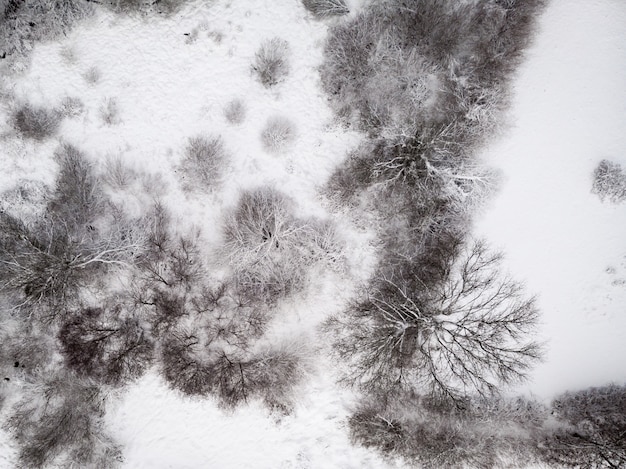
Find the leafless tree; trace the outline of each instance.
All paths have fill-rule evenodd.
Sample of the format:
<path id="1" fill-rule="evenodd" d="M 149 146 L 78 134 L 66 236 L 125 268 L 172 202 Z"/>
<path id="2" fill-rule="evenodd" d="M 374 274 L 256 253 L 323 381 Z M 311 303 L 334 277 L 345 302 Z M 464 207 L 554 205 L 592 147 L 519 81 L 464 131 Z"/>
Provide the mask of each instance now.
<path id="1" fill-rule="evenodd" d="M 143 373 L 152 360 L 154 348 L 154 342 L 140 319 L 127 311 L 121 305 L 111 308 L 96 308 L 80 310 L 68 318 L 60 329 L 58 336 L 67 366 L 81 376 L 89 377 L 99 382 L 116 385 L 138 377 Z"/>
<path id="2" fill-rule="evenodd" d="M 102 419 L 104 412 L 103 397 L 97 386 L 87 380 L 80 380 L 70 373 L 61 372 L 44 380 L 42 384 L 32 384 L 26 390 L 23 399 L 16 404 L 6 426 L 11 431 L 19 446 L 20 467 L 41 468 L 54 464 L 60 467 L 75 467 L 71 465 L 83 467 L 113 468 L 117 466 L 121 459 L 120 451 L 109 435 L 104 432 Z"/>
<path id="3" fill-rule="evenodd" d="M 131 220 L 106 200 L 91 166 L 82 153 L 70 145 L 63 145 L 55 154 L 61 168 L 55 190 L 47 206 L 47 213 L 34 221 L 26 223 L 11 213 L 0 213 L 0 274 L 2 290 L 15 294 L 21 299 L 20 305 L 32 305 L 45 300 L 64 304 L 69 294 L 96 272 L 101 273 L 112 267 L 127 267 L 133 265 L 136 258 L 144 248 L 144 232 L 137 220 Z"/>
<path id="4" fill-rule="evenodd" d="M 496 394 L 500 386 L 522 380 L 533 363 L 540 359 L 542 346 L 527 336 L 536 326 L 538 315 L 533 299 L 525 299 L 521 285 L 499 272 L 501 255 L 490 253 L 484 243 L 477 242 L 463 249 L 450 253 L 449 266 L 441 281 L 431 282 L 426 279 L 404 277 L 405 273 L 381 278 L 372 283 L 364 299 L 355 303 L 342 317 L 336 317 L 329 322 L 330 328 L 338 334 L 335 343 L 339 355 L 348 359 L 352 366 L 347 379 L 369 390 L 380 391 L 408 388 L 457 401 L 474 392 L 484 396 Z"/>
<path id="5" fill-rule="evenodd" d="M 227 216 L 224 231 L 223 255 L 234 272 L 235 285 L 249 297 L 268 302 L 302 289 L 307 278 L 308 270 L 314 264 L 326 263 L 326 265 L 337 267 L 343 254 L 343 244 L 339 238 L 331 222 L 314 218 L 302 219 L 295 216 L 295 204 L 293 200 L 282 193 L 270 187 L 262 187 L 257 189 L 246 191 L 241 195 L 237 205 Z"/>

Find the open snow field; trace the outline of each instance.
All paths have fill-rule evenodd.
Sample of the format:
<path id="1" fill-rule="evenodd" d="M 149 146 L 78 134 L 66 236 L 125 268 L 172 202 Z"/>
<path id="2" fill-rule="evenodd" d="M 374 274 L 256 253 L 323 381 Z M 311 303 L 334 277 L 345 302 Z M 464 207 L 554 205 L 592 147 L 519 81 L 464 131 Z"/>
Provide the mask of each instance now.
<path id="1" fill-rule="evenodd" d="M 538 33 L 517 78 L 510 117 L 512 128 L 486 151 L 488 162 L 501 170 L 504 177 L 503 188 L 476 222 L 476 231 L 505 252 L 513 276 L 526 281 L 528 290 L 537 294 L 543 317 L 543 335 L 549 340 L 545 362 L 537 367 L 527 388 L 541 397 L 549 397 L 566 390 L 626 381 L 626 205 L 603 203 L 591 191 L 593 169 L 604 158 L 626 164 L 626 4 L 621 1 L 565 1 L 553 0 L 541 18 Z"/>
<path id="2" fill-rule="evenodd" d="M 194 2 L 170 19 L 137 20 L 100 12 L 60 41 L 35 46 L 30 62 L 2 77 L 2 90 L 21 100 L 56 106 L 69 96 L 82 100 L 84 112 L 63 121 L 59 134 L 103 165 L 107 159 L 119 158 L 137 171 L 152 174 L 148 188 L 177 214 L 181 226 L 200 225 L 208 247 L 218 241 L 220 215 L 234 203 L 240 190 L 268 183 L 296 198 L 301 216 L 331 217 L 316 192 L 362 136 L 334 126 L 332 113 L 320 88 L 317 72 L 328 22 L 314 20 L 296 0 L 259 0 Z M 541 332 L 549 350 L 527 385 L 519 389 L 547 399 L 562 391 L 626 380 L 626 205 L 603 203 L 590 192 L 592 170 L 603 157 L 626 164 L 626 4 L 621 0 L 552 0 L 540 21 L 538 32 L 515 81 L 509 128 L 485 149 L 485 160 L 503 173 L 502 188 L 475 221 L 475 232 L 505 252 L 509 271 L 537 295 L 543 318 Z M 337 386 L 323 350 L 317 350 L 315 327 L 331 313 L 340 311 L 360 281 L 368 278 L 374 259 L 368 229 L 344 223 L 342 230 L 348 242 L 349 272 L 335 272 L 316 280 L 296 303 L 283 305 L 285 327 L 274 325 L 279 336 L 286 332 L 315 351 L 309 379 L 300 387 L 294 411 L 289 415 L 276 415 L 254 402 L 230 412 L 221 411 L 212 399 L 191 399 L 171 390 L 154 370 L 110 399 L 106 419 L 111 433 L 123 447 L 125 469 L 207 468 L 224 469 L 378 469 L 406 467 L 399 461 L 384 460 L 376 451 L 350 445 L 346 423 L 355 396 Z M 231 158 L 220 192 L 200 196 L 181 191 L 177 171 L 187 138 L 201 134 L 220 135 Z M 51 185 L 56 168 L 52 156 L 59 141 L 27 143 L 5 138 L 0 149 L 0 191 L 10 189 L 19 180 L 37 180 Z M 286 81 L 274 89 L 265 89 L 253 76 L 249 68 L 260 41 L 276 36 L 286 39 L 291 46 L 291 71 Z M 294 123 L 295 137 L 285 152 L 273 155 L 263 149 L 260 136 L 268 117 L 284 116 Z M 0 468 L 16 468 L 16 451 L 6 433 L 0 433 Z M 245 118 L 239 126 L 227 122 L 222 109 L 234 98 L 245 103 Z M 3 122 L 10 110 L 0 109 Z"/>

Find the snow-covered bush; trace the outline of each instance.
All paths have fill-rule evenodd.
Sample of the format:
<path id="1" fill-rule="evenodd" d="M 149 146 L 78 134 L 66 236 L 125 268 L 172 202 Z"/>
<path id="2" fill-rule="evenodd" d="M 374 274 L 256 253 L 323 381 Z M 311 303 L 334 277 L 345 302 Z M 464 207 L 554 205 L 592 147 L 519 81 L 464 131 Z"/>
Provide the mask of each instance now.
<path id="1" fill-rule="evenodd" d="M 594 170 L 593 177 L 592 193 L 597 194 L 601 200 L 608 200 L 614 203 L 618 203 L 626 200 L 626 174 L 623 170 L 620 164 L 606 160 L 602 160 Z"/>
<path id="2" fill-rule="evenodd" d="M 349 13 L 349 9 L 345 0 L 302 0 L 303 6 L 316 17 L 321 18 L 344 15 Z"/>
<path id="3" fill-rule="evenodd" d="M 200 190 L 206 192 L 216 188 L 220 184 L 224 169 L 228 163 L 229 157 L 224 144 L 222 138 L 218 136 L 210 137 L 199 136 L 199 137 L 190 138 L 185 149 L 185 155 L 181 163 L 180 169 L 183 182 L 183 187 L 187 190 Z"/>
<path id="4" fill-rule="evenodd" d="M 246 107 L 243 101 L 239 99 L 232 99 L 224 108 L 224 116 L 229 123 L 236 125 L 241 124 L 245 120 L 246 114 Z"/>
<path id="5" fill-rule="evenodd" d="M 0 54 L 24 53 L 30 50 L 34 42 L 52 39 L 68 33 L 78 21 L 90 15 L 93 10 L 92 6 L 89 2 L 81 0 L 25 0 L 7 2 L 4 12 L 0 12 Z"/>
<path id="6" fill-rule="evenodd" d="M 280 297 L 303 288 L 309 269 L 319 262 L 327 262 L 332 263 L 341 258 L 342 244 L 328 224 L 316 219 L 305 220 L 296 218 L 294 214 L 295 206 L 290 198 L 270 187 L 262 187 L 242 194 L 236 207 L 227 217 L 224 230 L 224 240 L 223 253 L 234 272 L 234 277 L 238 290 L 248 297 L 271 302 Z"/>
<path id="7" fill-rule="evenodd" d="M 256 74 L 257 78 L 263 86 L 269 88 L 284 80 L 289 73 L 290 69 L 289 61 L 290 49 L 288 42 L 277 37 L 263 41 L 255 55 L 255 59 L 251 70 Z"/>
<path id="8" fill-rule="evenodd" d="M 109 125 L 117 125 L 121 123 L 120 113 L 120 109 L 117 98 L 106 98 L 102 104 L 99 109 L 99 113 L 100 117 L 104 124 Z"/>
<path id="9" fill-rule="evenodd" d="M 264 149 L 270 153 L 279 153 L 283 151 L 292 143 L 295 138 L 296 134 L 295 126 L 291 120 L 283 116 L 271 116 L 266 122 L 261 133 L 261 141 Z"/>
<path id="10" fill-rule="evenodd" d="M 122 190 L 126 188 L 138 178 L 137 172 L 133 169 L 126 165 L 120 156 L 106 158 L 104 165 L 103 172 L 101 177 L 103 182 L 113 189 Z"/>
<path id="11" fill-rule="evenodd" d="M 568 392 L 555 398 L 551 406 L 552 414 L 557 420 L 542 433 L 538 448 L 541 455 L 548 464 L 564 467 L 599 468 L 614 468 L 626 466 L 626 397 L 626 385 L 608 385 L 601 387 L 596 387 L 574 392 Z"/>
<path id="12" fill-rule="evenodd" d="M 60 372 L 46 379 L 42 384 L 32 384 L 27 387 L 22 398 L 14 408 L 6 426 L 18 443 L 20 467 L 41 468 L 56 465 L 63 467 L 96 467 L 105 469 L 117 467 L 121 461 L 121 454 L 119 448 L 105 431 L 103 419 L 104 412 L 103 397 L 97 386 L 87 380 L 82 380 L 67 372 Z"/>
<path id="13" fill-rule="evenodd" d="M 60 108 L 60 112 L 63 117 L 70 118 L 74 118 L 79 116 L 83 113 L 85 109 L 85 105 L 79 98 L 75 97 L 67 97 L 62 100 Z"/>
<path id="14" fill-rule="evenodd" d="M 106 0 L 103 4 L 108 5 L 116 12 L 130 14 L 138 13 L 143 14 L 150 14 L 171 15 L 180 9 L 186 2 L 186 0 Z"/>
<path id="15" fill-rule="evenodd" d="M 36 106 L 29 104 L 24 104 L 15 110 L 12 117 L 13 126 L 23 137 L 38 140 L 43 140 L 52 136 L 56 133 L 60 125 L 62 115 L 55 110 Z"/>

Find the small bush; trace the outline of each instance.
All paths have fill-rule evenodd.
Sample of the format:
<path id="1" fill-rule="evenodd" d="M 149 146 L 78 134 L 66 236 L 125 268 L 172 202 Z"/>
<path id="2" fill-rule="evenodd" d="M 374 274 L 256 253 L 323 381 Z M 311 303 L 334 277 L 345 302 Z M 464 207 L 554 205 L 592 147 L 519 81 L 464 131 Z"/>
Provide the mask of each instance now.
<path id="1" fill-rule="evenodd" d="M 593 175 L 592 193 L 597 194 L 602 201 L 607 200 L 614 203 L 618 203 L 626 200 L 626 176 L 620 164 L 606 160 L 602 160 L 595 169 Z"/>
<path id="2" fill-rule="evenodd" d="M 85 109 L 85 105 L 79 98 L 73 97 L 67 97 L 63 99 L 61 104 L 60 111 L 61 115 L 68 118 L 74 118 L 79 116 L 83 113 Z"/>
<path id="3" fill-rule="evenodd" d="M 118 102 L 116 98 L 107 98 L 100 107 L 99 111 L 100 117 L 105 125 L 117 125 L 121 123 L 120 110 Z"/>
<path id="4" fill-rule="evenodd" d="M 41 107 L 34 106 L 29 104 L 25 104 L 18 108 L 13 114 L 13 126 L 24 137 L 40 141 L 53 136 L 57 131 L 60 125 L 61 115 L 57 111 Z"/>
<path id="5" fill-rule="evenodd" d="M 252 69 L 263 86 L 269 88 L 284 80 L 289 73 L 290 69 L 289 62 L 290 48 L 288 42 L 280 38 L 277 37 L 264 41 L 255 55 L 255 60 Z"/>
<path id="6" fill-rule="evenodd" d="M 133 14 L 157 14 L 169 16 L 178 11 L 186 2 L 186 0 L 108 0 L 102 3 L 110 5 L 113 10 L 118 13 Z"/>
<path id="7" fill-rule="evenodd" d="M 217 187 L 221 181 L 224 169 L 228 163 L 228 154 L 221 137 L 195 137 L 189 139 L 180 168 L 183 181 L 183 187 L 187 190 L 199 190 L 207 192 Z"/>
<path id="8" fill-rule="evenodd" d="M 72 145 L 63 143 L 56 151 L 54 155 L 60 167 L 60 171 L 56 183 L 56 189 L 47 209 L 52 213 L 57 220 L 62 220 L 73 230 L 84 231 L 88 225 L 93 225 L 96 219 L 102 215 L 106 203 L 101 184 L 96 175 L 93 166 L 84 153 Z"/>
<path id="9" fill-rule="evenodd" d="M 121 190 L 126 188 L 136 180 L 138 176 L 137 172 L 130 168 L 123 162 L 122 157 L 115 157 L 107 158 L 104 165 L 104 172 L 102 176 L 103 181 L 112 188 Z"/>
<path id="10" fill-rule="evenodd" d="M 224 116 L 229 123 L 236 125 L 241 124 L 245 120 L 246 114 L 246 109 L 245 105 L 242 100 L 238 99 L 234 99 L 227 104 L 224 109 Z"/>
<path id="11" fill-rule="evenodd" d="M 102 73 L 101 72 L 96 66 L 89 68 L 83 75 L 83 77 L 88 84 L 91 85 L 95 85 L 100 81 Z"/>
<path id="12" fill-rule="evenodd" d="M 344 15 L 349 13 L 349 9 L 345 0 L 302 0 L 303 6 L 316 17 L 321 18 Z"/>
<path id="13" fill-rule="evenodd" d="M 285 150 L 288 145 L 294 141 L 296 132 L 294 124 L 288 119 L 282 116 L 275 116 L 268 119 L 261 133 L 261 141 L 264 149 L 270 153 L 279 153 Z"/>

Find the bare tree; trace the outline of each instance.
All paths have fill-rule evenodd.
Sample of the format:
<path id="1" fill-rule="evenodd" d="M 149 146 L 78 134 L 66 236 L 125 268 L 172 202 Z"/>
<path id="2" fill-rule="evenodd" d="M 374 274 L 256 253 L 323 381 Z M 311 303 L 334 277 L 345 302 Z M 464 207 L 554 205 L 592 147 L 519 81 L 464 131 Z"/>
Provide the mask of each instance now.
<path id="1" fill-rule="evenodd" d="M 522 286 L 499 272 L 500 255 L 489 253 L 484 243 L 478 242 L 450 254 L 449 265 L 440 282 L 430 282 L 426 279 L 405 277 L 405 273 L 380 278 L 372 284 L 364 299 L 354 304 L 343 317 L 332 319 L 328 326 L 338 334 L 335 342 L 336 350 L 353 364 L 348 380 L 370 390 L 387 391 L 399 388 L 408 388 L 459 401 L 466 395 L 475 392 L 484 396 L 496 394 L 500 385 L 522 380 L 533 363 L 541 358 L 541 346 L 526 336 L 535 328 L 539 314 L 532 299 L 524 299 Z"/>
<path id="2" fill-rule="evenodd" d="M 45 380 L 42 384 L 29 386 L 22 400 L 18 402 L 6 426 L 11 431 L 19 446 L 20 467 L 39 468 L 53 464 L 60 467 L 88 467 L 109 468 L 116 467 L 121 459 L 120 451 L 109 435 L 104 432 L 102 418 L 104 414 L 103 397 L 97 386 L 88 381 L 78 379 L 70 373 L 61 372 Z"/>
<path id="3" fill-rule="evenodd" d="M 151 362 L 153 357 L 154 343 L 143 323 L 139 318 L 125 310 L 122 306 L 107 309 L 97 308 L 80 310 L 71 316 L 63 325 L 58 334 L 66 364 L 79 375 L 88 377 L 107 384 L 120 384 L 140 376 Z"/>
<path id="4" fill-rule="evenodd" d="M 60 303 L 65 303 L 69 294 L 96 272 L 100 273 L 111 267 L 129 267 L 142 251 L 145 243 L 141 223 L 130 219 L 106 200 L 91 166 L 82 153 L 70 145 L 64 145 L 55 153 L 60 166 L 60 172 L 54 193 L 47 206 L 47 213 L 28 224 L 10 213 L 0 213 L 0 277 L 3 291 L 19 295 L 22 305 L 39 303 L 44 300 Z"/>

